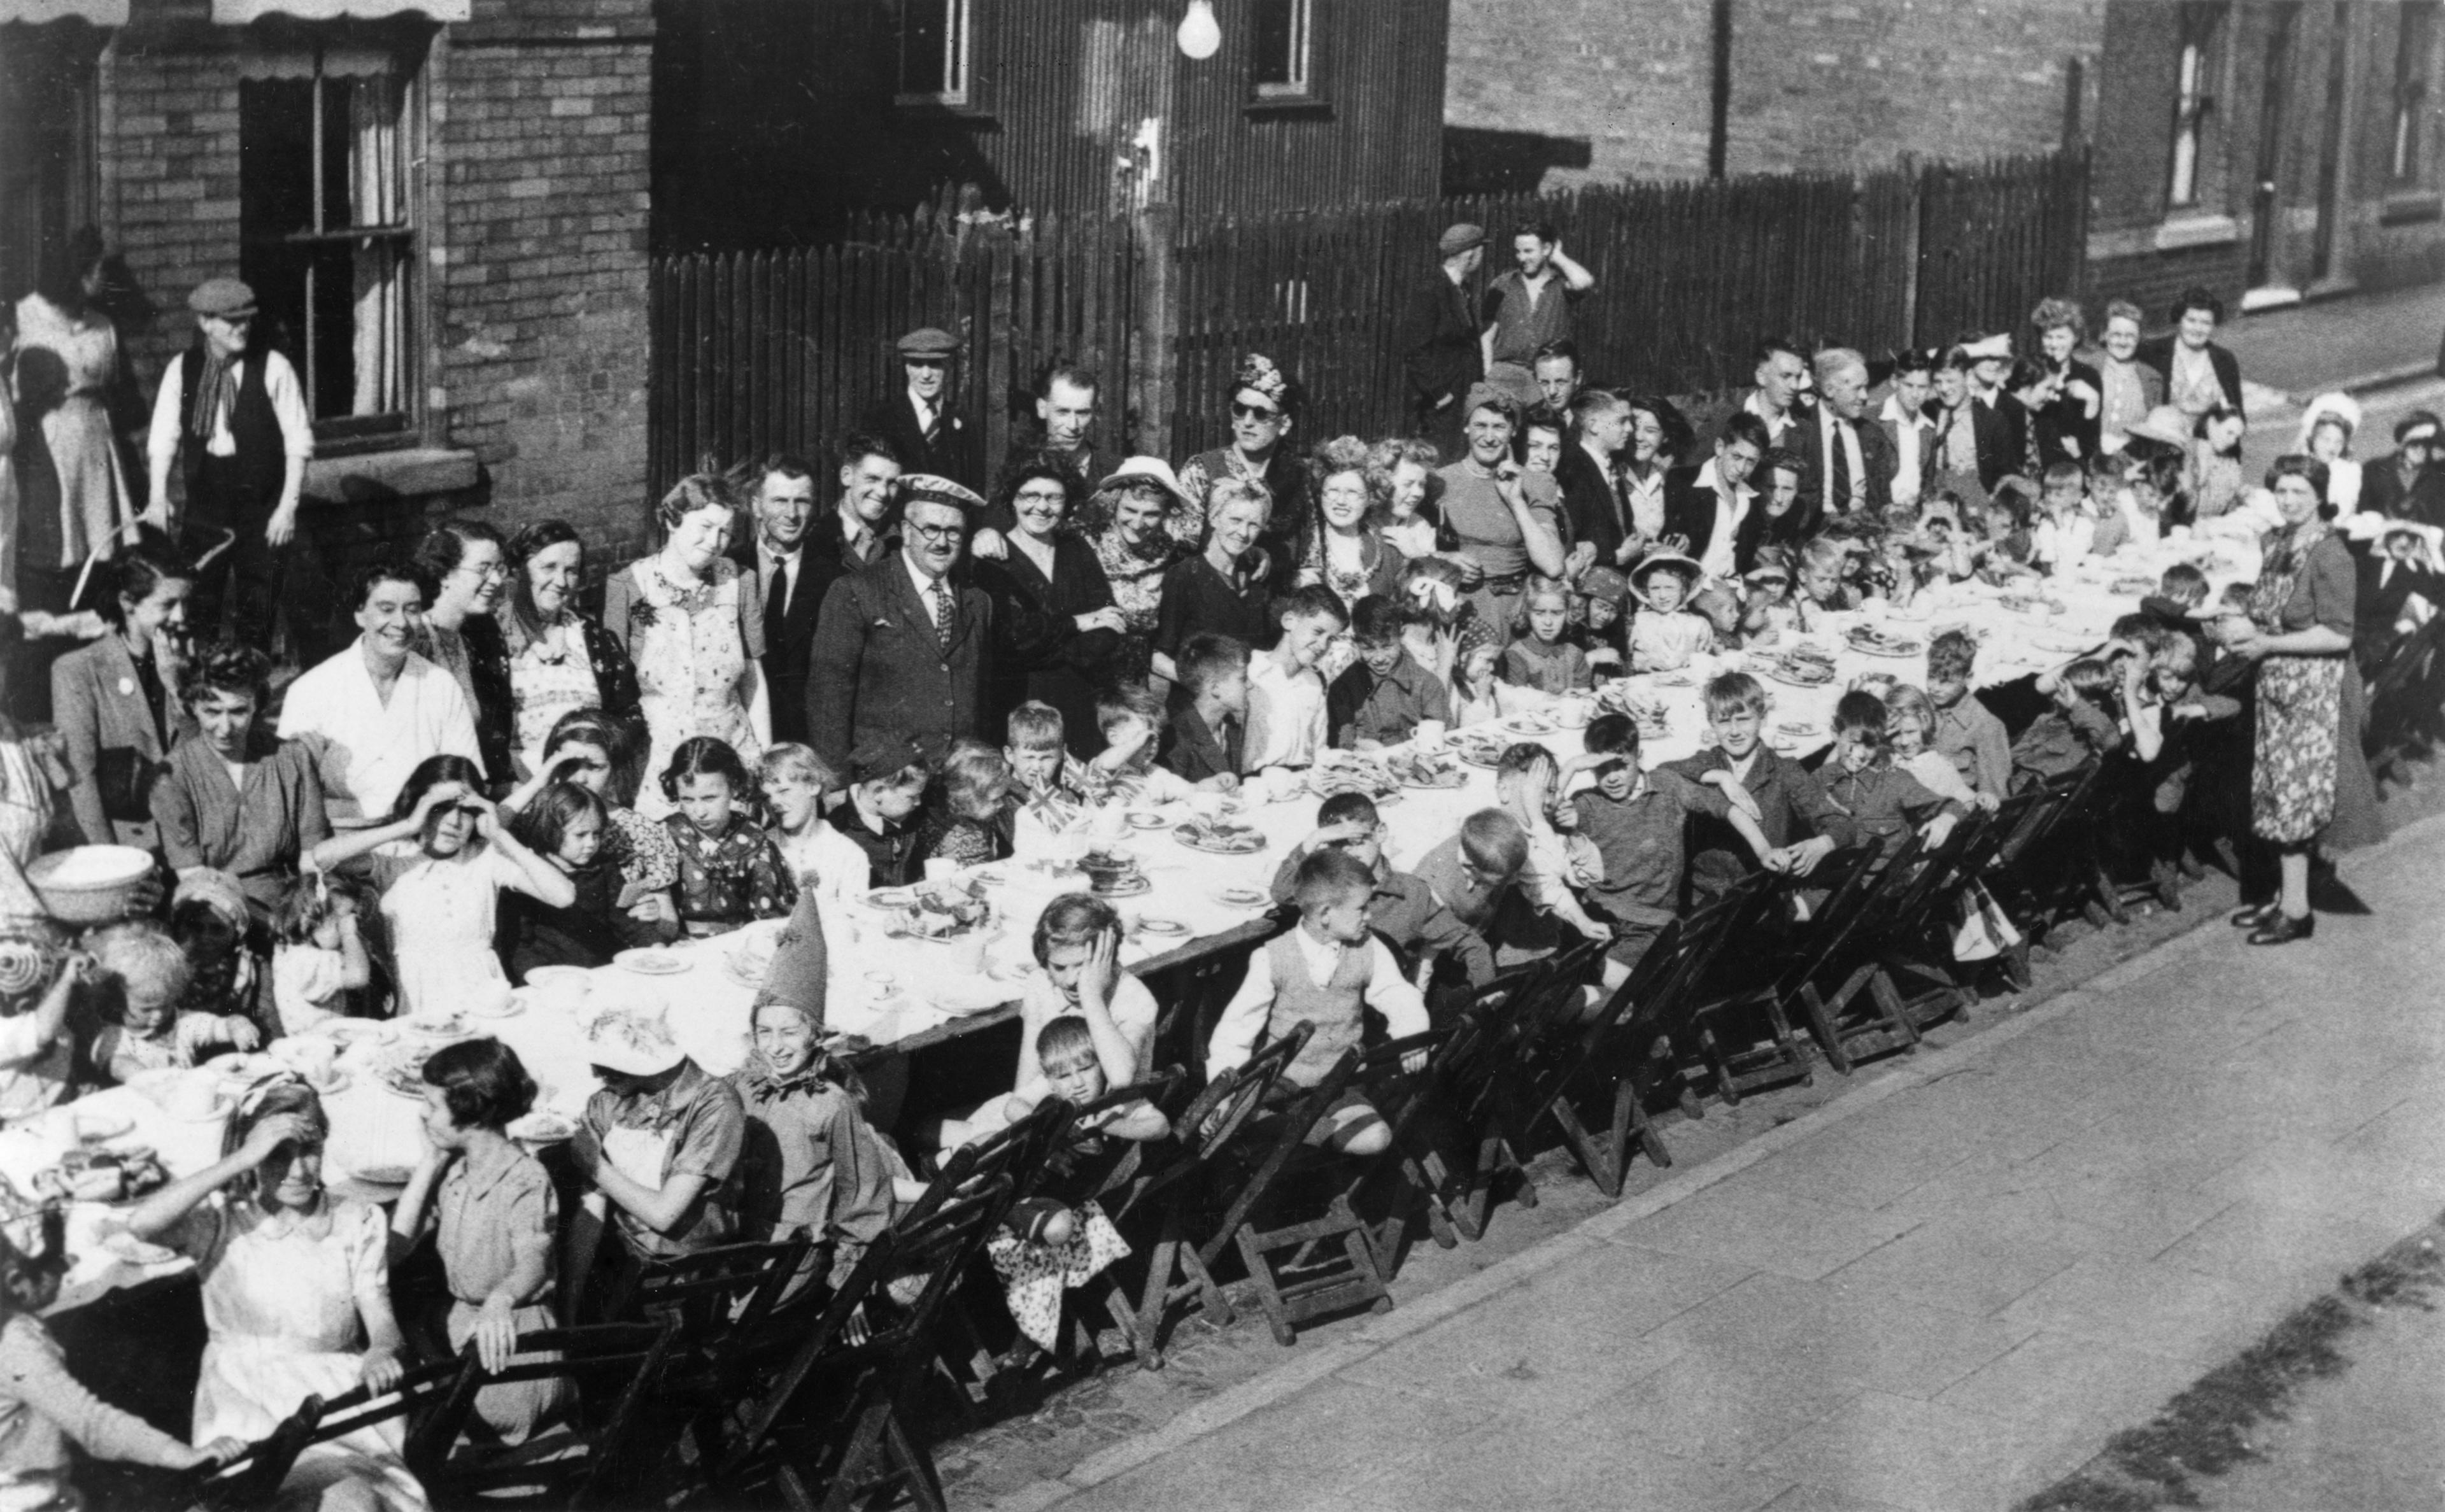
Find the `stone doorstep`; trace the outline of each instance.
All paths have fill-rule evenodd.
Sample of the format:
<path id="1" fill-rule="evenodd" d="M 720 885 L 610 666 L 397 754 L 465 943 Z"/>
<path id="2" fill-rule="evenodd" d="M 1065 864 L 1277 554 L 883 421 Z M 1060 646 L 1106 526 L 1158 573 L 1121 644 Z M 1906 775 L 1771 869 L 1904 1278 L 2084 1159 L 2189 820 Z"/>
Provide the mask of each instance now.
<path id="1" fill-rule="evenodd" d="M 1343 1338 L 1291 1359 L 1184 1411 L 1148 1433 L 1086 1457 L 1059 1479 L 1038 1480 L 984 1504 L 989 1512 L 1036 1512 L 1130 1471 L 1363 1361 L 1399 1341 L 1548 1273 L 1642 1220 L 1678 1204 L 1829 1128 L 1839 1125 L 1900 1093 L 1958 1072 L 2083 1006 L 2224 937 L 2222 915 L 2212 913 L 2151 949 L 2053 995 L 1945 1049 L 1910 1058 L 1876 1079 L 1700 1167 L 1607 1208 L 1574 1226 L 1468 1278 L 1372 1319 Z M 2348 873 L 2413 840 L 2445 831 L 2445 812 L 2402 825 L 2378 845 L 2340 857 L 2338 869 Z"/>

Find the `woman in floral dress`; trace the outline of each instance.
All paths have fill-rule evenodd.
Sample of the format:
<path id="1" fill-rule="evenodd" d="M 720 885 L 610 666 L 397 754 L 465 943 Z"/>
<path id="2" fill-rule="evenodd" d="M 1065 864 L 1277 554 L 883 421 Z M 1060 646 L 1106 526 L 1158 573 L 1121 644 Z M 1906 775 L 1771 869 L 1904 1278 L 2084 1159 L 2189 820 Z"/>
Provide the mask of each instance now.
<path id="1" fill-rule="evenodd" d="M 2280 944 L 2309 937 L 2315 924 L 2308 899 L 2308 866 L 2315 848 L 2342 849 L 2371 842 L 2380 834 L 2373 783 L 2361 753 L 2364 694 L 2351 657 L 2356 616 L 2356 573 L 2352 557 L 2325 518 L 2326 468 L 2311 457 L 2280 457 L 2266 479 L 2285 526 L 2262 541 L 2262 568 L 2247 628 L 2227 637 L 2230 653 L 2258 663 L 2251 809 L 2253 831 L 2278 850 L 2282 889 L 2276 901 L 2239 909 L 2232 923 L 2250 929 L 2251 944 Z"/>
<path id="2" fill-rule="evenodd" d="M 1166 572 L 1185 551 L 1168 528 L 1168 521 L 1184 501 L 1167 465 L 1152 458 L 1132 458 L 1107 480 L 1091 500 L 1081 521 L 1109 583 L 1115 607 L 1122 612 L 1127 634 L 1151 636 L 1160 616 Z"/>
<path id="3" fill-rule="evenodd" d="M 121 364 L 118 335 L 110 320 L 88 302 L 97 288 L 103 249 L 98 238 L 86 231 L 59 250 L 38 290 L 25 295 L 16 308 L 20 401 L 33 401 L 57 483 L 56 516 L 18 525 L 41 551 L 23 565 L 65 573 L 76 573 L 89 553 L 107 558 L 121 542 L 121 531 L 135 517 L 131 493 L 111 426 L 107 399 Z"/>
<path id="4" fill-rule="evenodd" d="M 668 536 L 662 552 L 632 564 L 606 582 L 605 622 L 633 662 L 650 743 L 644 770 L 659 774 L 683 741 L 700 737 L 723 740 L 751 767 L 770 739 L 768 695 L 760 678 L 763 613 L 757 578 L 740 571 L 723 553 L 737 510 L 735 492 L 725 480 L 706 474 L 683 478 L 663 500 L 658 516 Z M 639 791 L 638 812 L 652 819 L 671 813 L 671 802 L 654 784 Z"/>
<path id="5" fill-rule="evenodd" d="M 637 719 L 638 690 L 635 670 L 622 643 L 576 606 L 577 591 L 585 576 L 585 549 L 573 528 L 557 518 L 528 525 L 510 539 L 508 550 L 513 568 L 508 598 L 497 614 L 510 656 L 516 758 L 522 779 L 538 770 L 544 744 L 557 722 L 569 712 L 601 709 L 616 719 Z"/>
<path id="6" fill-rule="evenodd" d="M 1408 559 L 1403 551 L 1383 536 L 1378 527 L 1390 513 L 1389 483 L 1370 468 L 1367 444 L 1353 435 L 1320 443 L 1310 462 L 1318 507 L 1314 527 L 1301 546 L 1298 585 L 1321 583 L 1332 588 L 1349 609 L 1369 595 L 1390 595 L 1396 587 Z"/>

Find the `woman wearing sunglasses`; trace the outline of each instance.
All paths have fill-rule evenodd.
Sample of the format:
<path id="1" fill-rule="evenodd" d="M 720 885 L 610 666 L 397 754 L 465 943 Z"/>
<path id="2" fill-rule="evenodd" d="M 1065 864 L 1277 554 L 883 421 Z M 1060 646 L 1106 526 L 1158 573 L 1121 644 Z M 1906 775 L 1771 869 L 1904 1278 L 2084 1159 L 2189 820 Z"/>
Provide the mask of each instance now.
<path id="1" fill-rule="evenodd" d="M 401 791 L 389 823 L 325 840 L 313 851 L 314 867 L 327 873 L 361 856 L 369 862 L 399 989 L 400 1017 L 442 1016 L 500 1001 L 511 990 L 494 950 L 496 897 L 505 888 L 517 890 L 552 909 L 567 909 L 577 898 L 571 878 L 519 842 L 481 793 L 481 775 L 466 757 L 438 755 L 417 765 Z"/>

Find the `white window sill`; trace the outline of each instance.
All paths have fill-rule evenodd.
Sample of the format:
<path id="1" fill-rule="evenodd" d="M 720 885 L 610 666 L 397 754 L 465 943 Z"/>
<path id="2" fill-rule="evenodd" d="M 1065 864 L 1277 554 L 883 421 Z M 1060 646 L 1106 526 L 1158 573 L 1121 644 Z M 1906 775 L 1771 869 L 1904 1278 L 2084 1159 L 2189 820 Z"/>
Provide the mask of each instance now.
<path id="1" fill-rule="evenodd" d="M 406 448 L 312 459 L 308 464 L 303 491 L 307 497 L 325 503 L 368 504 L 458 492 L 473 488 L 478 480 L 478 462 L 473 451 L 443 448 Z"/>
<path id="2" fill-rule="evenodd" d="M 2229 215 L 2188 213 L 2171 215 L 2156 228 L 2151 242 L 2155 250 L 2163 252 L 2233 243 L 2241 238 L 2238 223 Z"/>

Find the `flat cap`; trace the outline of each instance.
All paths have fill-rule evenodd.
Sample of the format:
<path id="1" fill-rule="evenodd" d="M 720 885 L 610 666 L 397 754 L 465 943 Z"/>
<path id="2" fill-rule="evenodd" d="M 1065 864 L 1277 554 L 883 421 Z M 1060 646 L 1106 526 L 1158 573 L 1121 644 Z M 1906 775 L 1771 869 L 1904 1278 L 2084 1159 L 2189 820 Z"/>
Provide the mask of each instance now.
<path id="1" fill-rule="evenodd" d="M 255 292 L 246 284 L 234 278 L 217 277 L 200 284 L 190 294 L 187 302 L 192 312 L 200 315 L 233 318 L 256 313 Z"/>
<path id="2" fill-rule="evenodd" d="M 946 358 L 956 354 L 961 345 L 957 338 L 943 328 L 928 327 L 915 329 L 901 337 L 896 344 L 898 354 L 905 358 Z"/>
<path id="3" fill-rule="evenodd" d="M 932 503 L 947 505 L 964 512 L 983 509 L 986 501 L 975 492 L 949 478 L 928 474 L 908 474 L 896 479 L 900 499 L 904 506 L 918 503 Z"/>
<path id="4" fill-rule="evenodd" d="M 924 767 L 925 760 L 922 751 L 904 734 L 878 732 L 862 736 L 849 756 L 846 776 L 850 783 L 861 783 L 892 776 L 911 766 Z"/>
<path id="5" fill-rule="evenodd" d="M 1440 255 L 1449 257 L 1485 243 L 1485 233 L 1483 228 L 1473 223 L 1462 222 L 1450 226 L 1443 233 L 1439 242 Z"/>

